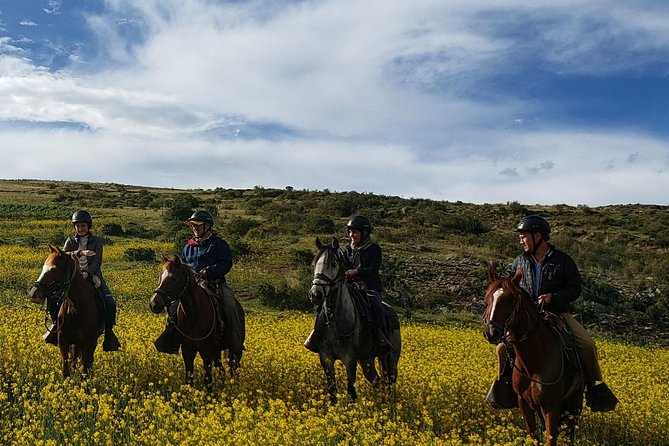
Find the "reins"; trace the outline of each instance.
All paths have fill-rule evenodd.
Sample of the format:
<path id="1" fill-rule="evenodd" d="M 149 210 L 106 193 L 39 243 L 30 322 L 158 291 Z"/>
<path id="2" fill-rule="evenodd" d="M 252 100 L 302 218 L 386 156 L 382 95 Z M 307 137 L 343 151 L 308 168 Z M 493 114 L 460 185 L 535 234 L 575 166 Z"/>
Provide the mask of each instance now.
<path id="1" fill-rule="evenodd" d="M 72 255 L 68 254 L 68 258 L 72 261 L 68 262 L 65 274 L 66 274 L 66 279 L 56 290 L 48 295 L 43 302 L 47 302 L 49 298 L 53 298 L 53 296 L 58 296 L 56 303 L 57 308 L 59 308 L 64 300 L 69 297 L 69 292 L 77 271 L 76 265 L 74 264 L 75 260 Z M 56 329 L 51 330 L 51 316 L 48 310 L 45 307 L 45 316 L 44 321 L 45 327 L 49 333 L 60 332 L 60 328 L 53 324 Z M 43 286 L 38 282 L 34 285 L 41 287 Z M 68 273 L 72 264 L 72 274 Z"/>

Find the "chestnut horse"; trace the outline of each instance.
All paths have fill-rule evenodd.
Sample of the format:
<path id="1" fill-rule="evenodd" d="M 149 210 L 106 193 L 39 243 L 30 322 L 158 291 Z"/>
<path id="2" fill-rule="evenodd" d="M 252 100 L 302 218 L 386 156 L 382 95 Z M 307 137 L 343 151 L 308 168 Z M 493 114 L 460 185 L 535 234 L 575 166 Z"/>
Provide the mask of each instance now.
<path id="1" fill-rule="evenodd" d="M 397 365 L 400 357 L 401 343 L 399 324 L 390 332 L 390 340 L 394 348 L 390 351 L 379 355 L 376 349 L 372 326 L 360 315 L 352 296 L 353 292 L 346 283 L 345 274 L 345 260 L 337 239 L 333 238 L 331 244 L 323 244 L 318 237 L 316 243 L 318 251 L 313 260 L 314 276 L 310 293 L 310 301 L 317 306 L 321 306 L 327 320 L 326 334 L 319 347 L 320 362 L 326 375 L 328 392 L 332 401 L 336 402 L 336 385 L 334 363 L 338 359 L 345 365 L 347 374 L 347 390 L 349 397 L 354 401 L 357 397 L 355 386 L 357 365 L 359 363 L 367 380 L 375 385 L 383 383 L 389 391 L 397 379 Z M 391 308 L 387 306 L 387 310 L 397 322 L 397 316 Z M 375 366 L 375 361 L 378 357 L 380 376 Z"/>
<path id="2" fill-rule="evenodd" d="M 186 374 L 186 383 L 193 384 L 194 359 L 198 353 L 203 361 L 206 387 L 210 388 L 212 383 L 212 366 L 216 366 L 224 377 L 221 359 L 223 348 L 223 335 L 217 315 L 215 299 L 208 291 L 199 284 L 195 272 L 176 255 L 170 260 L 162 255 L 163 269 L 159 277 L 159 284 L 150 299 L 149 305 L 152 312 L 159 313 L 174 302 L 178 302 L 176 329 L 182 340 L 181 348 Z M 242 329 L 242 341 L 244 336 L 244 312 L 239 302 L 235 300 Z M 229 362 L 232 374 L 237 369 L 240 359 L 231 355 Z"/>
<path id="3" fill-rule="evenodd" d="M 518 398 L 518 404 L 530 436 L 538 439 L 535 415 L 539 416 L 546 433 L 546 445 L 556 445 L 560 426 L 565 425 L 569 437 L 573 445 L 576 424 L 581 413 L 583 403 L 584 381 L 583 375 L 578 366 L 567 360 L 558 334 L 550 327 L 529 295 L 519 284 L 524 273 L 520 268 L 512 278 L 500 278 L 491 264 L 488 268 L 489 285 L 486 294 L 486 308 L 483 316 L 485 325 L 484 336 L 492 344 L 503 342 L 516 353 L 512 377 L 513 388 Z"/>
<path id="4" fill-rule="evenodd" d="M 83 374 L 88 375 L 93 363 L 94 353 L 97 346 L 98 339 L 104 330 L 103 308 L 95 290 L 88 284 L 81 273 L 78 260 L 73 256 L 66 253 L 57 247 L 49 246 L 50 252 L 44 263 L 42 272 L 29 292 L 30 297 L 34 302 L 41 303 L 46 299 L 57 299 L 59 307 L 54 328 L 57 332 L 58 344 L 62 360 L 62 372 L 64 377 L 68 377 L 70 373 L 70 367 L 80 360 Z"/>

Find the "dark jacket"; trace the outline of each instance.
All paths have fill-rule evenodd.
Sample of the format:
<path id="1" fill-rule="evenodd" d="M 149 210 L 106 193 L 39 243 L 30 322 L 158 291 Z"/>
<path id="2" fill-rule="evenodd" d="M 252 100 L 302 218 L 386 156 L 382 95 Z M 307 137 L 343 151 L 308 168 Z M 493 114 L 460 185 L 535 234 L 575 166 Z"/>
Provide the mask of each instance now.
<path id="1" fill-rule="evenodd" d="M 536 300 L 539 295 L 552 293 L 551 302 L 545 306 L 546 310 L 559 313 L 568 312 L 571 303 L 579 297 L 582 287 L 581 275 L 573 259 L 568 255 L 549 244 L 549 249 L 543 260 L 541 268 L 541 282 L 536 294 L 533 289 L 535 261 L 530 254 L 524 253 L 515 258 L 511 266 L 507 271 L 507 276 L 512 276 L 519 268 L 523 268 L 523 277 L 520 285 Z"/>
<path id="2" fill-rule="evenodd" d="M 225 275 L 229 272 L 233 264 L 231 248 L 226 241 L 216 234 L 214 234 L 203 241 L 199 241 L 194 237 L 188 240 L 182 251 L 182 257 L 184 262 L 188 264 L 197 272 L 206 274 L 207 280 L 216 281 L 224 284 L 226 280 Z"/>
<path id="3" fill-rule="evenodd" d="M 90 276 L 95 275 L 104 281 L 104 279 L 101 271 L 101 267 L 103 255 L 103 245 L 102 238 L 95 236 L 89 231 L 86 247 L 85 249 L 94 251 L 96 254 L 93 256 L 87 257 L 87 266 L 85 270 Z M 79 250 L 79 246 L 80 236 L 76 235 L 77 236 L 71 236 L 66 239 L 63 249 L 66 253 L 74 253 Z"/>
<path id="4" fill-rule="evenodd" d="M 382 250 L 377 244 L 371 243 L 368 247 L 359 251 L 359 258 L 356 254 L 353 248 L 349 245 L 345 246 L 343 250 L 347 265 L 347 269 L 358 269 L 358 275 L 365 284 L 368 290 L 381 292 L 383 289 L 379 273 L 382 261 Z"/>

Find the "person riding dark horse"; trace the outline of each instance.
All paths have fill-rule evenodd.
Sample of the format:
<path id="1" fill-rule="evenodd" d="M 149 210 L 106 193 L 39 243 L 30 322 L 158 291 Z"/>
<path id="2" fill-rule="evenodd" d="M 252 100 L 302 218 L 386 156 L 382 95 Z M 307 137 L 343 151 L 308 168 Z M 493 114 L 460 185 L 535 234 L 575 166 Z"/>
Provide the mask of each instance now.
<path id="1" fill-rule="evenodd" d="M 379 273 L 382 261 L 382 248 L 372 240 L 373 225 L 367 217 L 359 215 L 352 216 L 346 226 L 351 243 L 343 249 L 346 265 L 345 276 L 349 282 L 357 283 L 361 282 L 360 287 L 366 295 L 370 308 L 374 325 L 376 346 L 379 351 L 385 351 L 393 349 L 390 339 L 385 309 L 382 299 L 383 289 Z M 326 321 L 321 310 L 317 309 L 317 316 L 315 326 L 308 338 L 304 341 L 304 346 L 311 351 L 318 353 L 320 344 L 322 340 Z"/>
<path id="2" fill-rule="evenodd" d="M 242 331 L 233 290 L 228 286 L 225 277 L 232 267 L 233 262 L 231 249 L 227 242 L 214 231 L 214 219 L 210 212 L 203 210 L 196 210 L 187 221 L 193 232 L 193 237 L 188 240 L 182 251 L 183 262 L 191 267 L 199 276 L 200 284 L 207 289 L 216 297 L 219 319 L 222 325 L 223 338 L 229 340 L 228 348 L 232 357 L 240 358 L 244 348 Z M 170 354 L 177 354 L 182 341 L 175 325 L 178 301 L 174 301 L 168 308 L 168 320 L 164 331 L 154 343 L 158 351 Z"/>
<path id="3" fill-rule="evenodd" d="M 535 304 L 545 311 L 558 314 L 565 323 L 574 337 L 583 360 L 586 388 L 586 402 L 593 412 L 614 410 L 618 400 L 603 380 L 595 344 L 588 332 L 569 312 L 569 306 L 581 293 L 582 284 L 579 270 L 572 258 L 549 243 L 551 230 L 549 223 L 539 215 L 530 215 L 523 218 L 514 230 L 519 233 L 519 242 L 524 252 L 517 256 L 510 267 L 506 272 L 506 276 L 511 277 L 521 268 L 524 273 L 520 285 L 534 300 Z M 513 396 L 506 401 L 501 398 L 496 398 L 497 408 L 511 408 L 517 405 L 511 385 L 511 374 L 513 370 L 512 351 L 503 342 L 497 345 L 499 367 L 499 379 L 494 382 L 488 394 L 493 400 L 496 396 L 507 395 Z"/>
<path id="4" fill-rule="evenodd" d="M 121 344 L 112 329 L 116 323 L 116 303 L 105 281 L 101 271 L 101 267 L 103 256 L 103 239 L 94 235 L 90 230 L 93 224 L 92 215 L 84 210 L 78 210 L 72 216 L 71 221 L 75 230 L 75 235 L 67 238 L 62 251 L 68 254 L 74 254 L 78 260 L 83 278 L 95 289 L 104 306 L 104 330 L 103 351 L 118 351 Z M 53 324 L 43 336 L 47 343 L 58 345 L 57 336 L 54 327 L 58 311 L 58 303 L 52 299 L 47 299 L 47 308 Z"/>

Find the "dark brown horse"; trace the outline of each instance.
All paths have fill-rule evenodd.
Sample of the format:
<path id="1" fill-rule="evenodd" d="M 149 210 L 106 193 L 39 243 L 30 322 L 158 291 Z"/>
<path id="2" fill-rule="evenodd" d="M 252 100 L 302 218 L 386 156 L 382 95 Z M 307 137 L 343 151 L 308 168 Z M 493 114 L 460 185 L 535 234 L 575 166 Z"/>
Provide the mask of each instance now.
<path id="1" fill-rule="evenodd" d="M 336 401 L 336 385 L 334 364 L 337 359 L 345 365 L 347 374 L 347 390 L 349 397 L 354 401 L 357 397 L 355 386 L 357 365 L 360 363 L 364 375 L 368 381 L 376 385 L 383 384 L 388 390 L 397 381 L 397 365 L 400 357 L 401 345 L 399 325 L 390 332 L 390 340 L 394 348 L 390 351 L 378 354 L 372 328 L 361 315 L 353 299 L 352 292 L 346 282 L 344 274 L 345 268 L 345 261 L 336 238 L 332 238 L 332 244 L 323 244 L 317 237 L 316 244 L 318 251 L 313 261 L 314 269 L 314 277 L 310 293 L 310 301 L 317 306 L 321 306 L 327 320 L 326 334 L 319 348 L 320 362 L 325 372 L 328 391 L 332 401 Z M 380 377 L 374 362 L 378 358 Z M 396 317 L 392 309 L 388 307 L 388 311 Z"/>
<path id="2" fill-rule="evenodd" d="M 489 342 L 495 344 L 503 342 L 516 353 L 512 377 L 513 388 L 518 398 L 518 404 L 528 431 L 534 438 L 538 439 L 535 415 L 539 416 L 546 433 L 546 445 L 556 445 L 560 425 L 565 424 L 568 436 L 573 444 L 575 428 L 582 410 L 584 386 L 583 376 L 579 369 L 565 357 L 559 336 L 542 316 L 528 293 L 519 285 L 523 274 L 522 268 L 511 278 L 499 278 L 493 266 L 488 266 L 489 285 L 486 294 L 486 309 L 483 316 L 485 325 L 484 335 Z"/>
<path id="3" fill-rule="evenodd" d="M 98 338 L 104 330 L 103 315 L 103 310 L 96 292 L 86 281 L 81 274 L 78 260 L 73 256 L 66 253 L 57 247 L 49 246 L 50 252 L 44 263 L 42 272 L 29 292 L 31 299 L 35 302 L 43 302 L 45 298 L 58 300 L 59 308 L 54 328 L 57 332 L 58 344 L 61 353 L 63 377 L 68 377 L 70 373 L 70 367 L 80 360 L 83 374 L 88 375 L 92 366 Z"/>
<path id="4" fill-rule="evenodd" d="M 182 339 L 181 349 L 186 373 L 186 382 L 191 384 L 193 379 L 194 360 L 198 352 L 203 361 L 205 374 L 205 382 L 207 387 L 211 387 L 212 379 L 212 366 L 216 366 L 224 377 L 221 359 L 224 342 L 220 323 L 217 316 L 215 298 L 202 286 L 198 282 L 195 272 L 176 255 L 170 260 L 162 255 L 163 269 L 159 277 L 159 283 L 150 300 L 150 308 L 154 313 L 158 313 L 174 302 L 178 302 L 176 329 Z M 242 336 L 244 336 L 244 313 L 242 307 L 236 301 L 239 318 L 242 326 Z M 239 358 L 235 358 L 231 355 L 229 363 L 232 373 L 239 365 Z"/>

